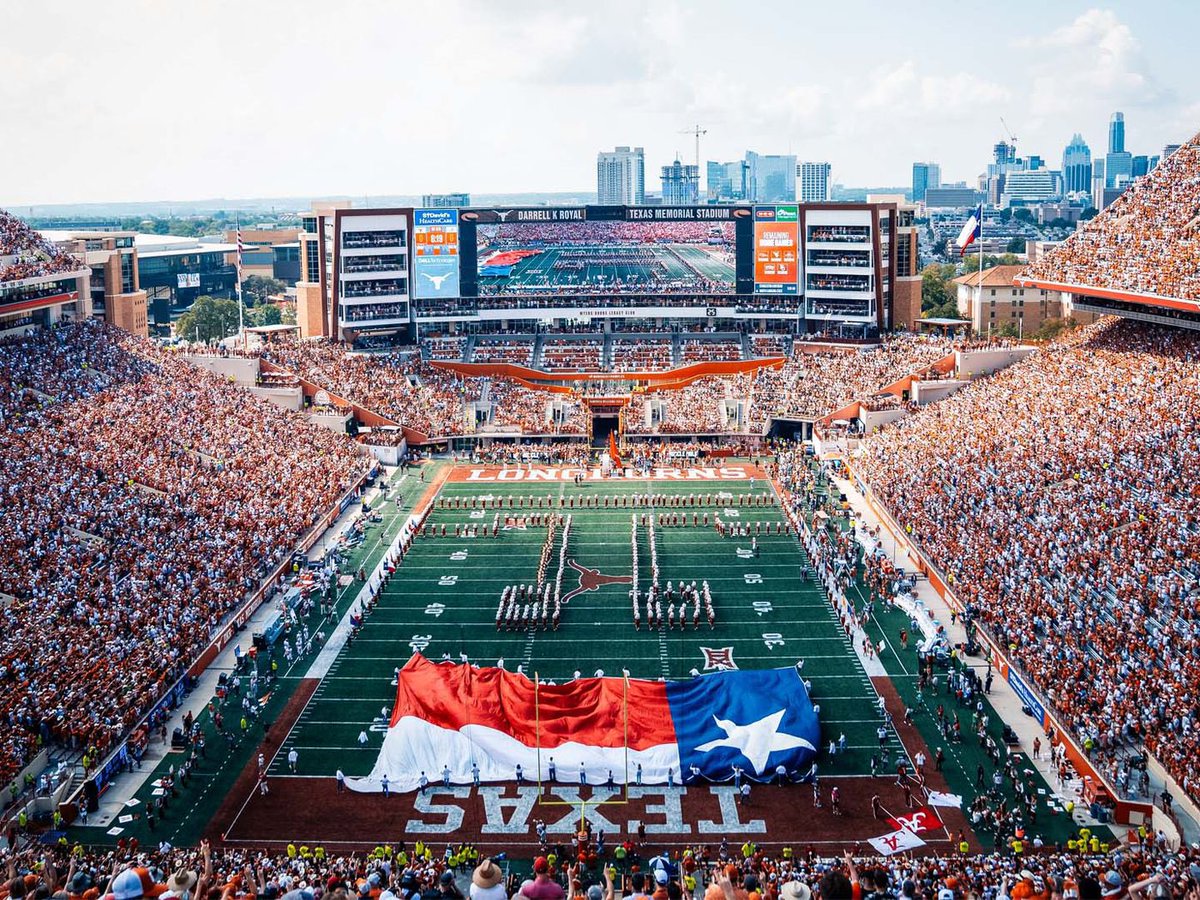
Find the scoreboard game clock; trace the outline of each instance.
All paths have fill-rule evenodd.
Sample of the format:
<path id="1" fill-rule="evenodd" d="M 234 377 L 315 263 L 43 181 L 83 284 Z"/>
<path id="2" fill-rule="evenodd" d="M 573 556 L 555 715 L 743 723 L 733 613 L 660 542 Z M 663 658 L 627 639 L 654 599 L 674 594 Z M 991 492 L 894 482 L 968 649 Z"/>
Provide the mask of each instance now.
<path id="1" fill-rule="evenodd" d="M 420 209 L 414 211 L 413 241 L 414 255 L 413 261 L 414 295 L 417 299 L 444 298 L 457 298 L 460 292 L 459 279 L 459 222 L 457 209 Z"/>

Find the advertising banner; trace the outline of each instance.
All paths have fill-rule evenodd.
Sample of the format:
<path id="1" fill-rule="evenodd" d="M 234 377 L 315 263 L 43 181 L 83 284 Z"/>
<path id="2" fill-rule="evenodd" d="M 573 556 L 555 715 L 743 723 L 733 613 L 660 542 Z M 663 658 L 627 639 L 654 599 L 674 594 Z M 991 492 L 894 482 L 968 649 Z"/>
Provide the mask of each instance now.
<path id="1" fill-rule="evenodd" d="M 799 237 L 798 208 L 794 206 L 755 207 L 754 232 L 754 292 L 761 294 L 794 295 L 799 294 Z"/>

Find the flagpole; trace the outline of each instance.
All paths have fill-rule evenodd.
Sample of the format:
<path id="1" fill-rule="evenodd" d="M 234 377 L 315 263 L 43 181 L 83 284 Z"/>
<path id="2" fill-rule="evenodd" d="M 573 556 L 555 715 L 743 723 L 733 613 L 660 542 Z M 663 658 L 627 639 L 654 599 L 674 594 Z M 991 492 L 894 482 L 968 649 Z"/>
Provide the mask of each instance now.
<path id="1" fill-rule="evenodd" d="M 244 307 L 242 289 L 242 239 L 240 231 L 240 214 L 235 211 L 235 222 L 237 251 L 236 256 L 237 261 L 236 272 L 237 277 L 236 284 L 236 292 L 238 301 L 239 317 L 238 322 L 239 326 L 238 335 L 245 350 L 244 315 Z"/>
<path id="2" fill-rule="evenodd" d="M 983 297 L 982 290 L 983 252 L 983 235 L 984 207 L 987 201 L 985 197 L 979 208 L 979 276 L 980 294 L 981 302 Z"/>

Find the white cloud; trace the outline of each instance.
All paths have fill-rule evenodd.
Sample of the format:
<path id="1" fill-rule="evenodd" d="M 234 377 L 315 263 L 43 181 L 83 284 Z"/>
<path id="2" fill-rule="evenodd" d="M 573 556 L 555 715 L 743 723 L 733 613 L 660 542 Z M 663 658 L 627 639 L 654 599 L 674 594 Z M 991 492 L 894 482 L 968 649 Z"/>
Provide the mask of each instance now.
<path id="1" fill-rule="evenodd" d="M 1027 54 L 1033 78 L 1029 109 L 1034 116 L 1045 117 L 1085 113 L 1100 114 L 1123 107 L 1144 108 L 1156 106 L 1172 99 L 1172 92 L 1154 78 L 1141 44 L 1129 26 L 1110 10 L 1092 9 L 1081 14 L 1071 22 L 1044 35 L 1024 37 L 1016 42 L 1016 46 Z"/>

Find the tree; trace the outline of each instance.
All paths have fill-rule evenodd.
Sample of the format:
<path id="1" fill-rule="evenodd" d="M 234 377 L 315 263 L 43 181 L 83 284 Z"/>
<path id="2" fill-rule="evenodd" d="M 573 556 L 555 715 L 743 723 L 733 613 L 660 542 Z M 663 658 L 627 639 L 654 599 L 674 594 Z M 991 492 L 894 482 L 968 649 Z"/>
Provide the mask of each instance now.
<path id="1" fill-rule="evenodd" d="M 951 283 L 957 268 L 951 264 L 932 264 L 922 269 L 922 316 L 926 318 L 954 318 L 958 316 L 957 303 L 957 287 Z"/>
<path id="2" fill-rule="evenodd" d="M 1028 223 L 1032 223 L 1034 220 L 1034 215 L 1030 209 L 1022 207 L 1015 210 L 1013 217 L 1018 221 Z"/>
<path id="3" fill-rule="evenodd" d="M 243 280 L 242 285 L 243 298 L 249 307 L 265 302 L 272 295 L 282 295 L 286 290 L 286 285 L 283 281 L 258 275 L 250 275 Z"/>
<path id="4" fill-rule="evenodd" d="M 247 308 L 245 316 L 247 326 L 259 327 L 282 324 L 282 314 L 279 307 L 271 303 L 264 303 L 257 306 Z"/>
<path id="5" fill-rule="evenodd" d="M 1088 207 L 1081 213 L 1080 220 L 1083 221 L 1088 221 L 1098 215 L 1098 210 L 1094 207 Z"/>
<path id="6" fill-rule="evenodd" d="M 237 301 L 203 295 L 196 299 L 192 307 L 181 315 L 174 325 L 176 336 L 185 340 L 206 342 L 215 341 L 237 334 L 239 322 Z"/>
<path id="7" fill-rule="evenodd" d="M 1041 327 L 1028 337 L 1037 340 L 1052 340 L 1064 333 L 1079 327 L 1079 322 L 1068 317 L 1061 318 L 1051 318 L 1044 321 Z"/>
<path id="8" fill-rule="evenodd" d="M 997 327 L 992 333 L 994 336 L 1004 338 L 1016 338 L 1020 336 L 1020 329 L 1017 323 L 1011 321 L 1007 321 Z"/>
<path id="9" fill-rule="evenodd" d="M 1021 237 L 1017 236 L 1010 239 L 1006 246 L 1006 251 L 1009 253 L 1021 253 L 1025 252 L 1026 246 L 1026 240 Z"/>

